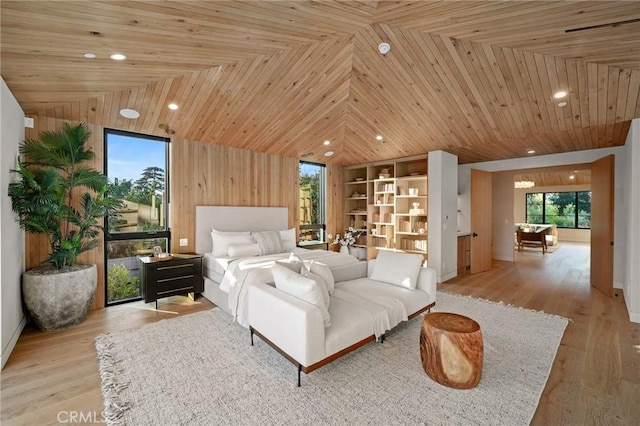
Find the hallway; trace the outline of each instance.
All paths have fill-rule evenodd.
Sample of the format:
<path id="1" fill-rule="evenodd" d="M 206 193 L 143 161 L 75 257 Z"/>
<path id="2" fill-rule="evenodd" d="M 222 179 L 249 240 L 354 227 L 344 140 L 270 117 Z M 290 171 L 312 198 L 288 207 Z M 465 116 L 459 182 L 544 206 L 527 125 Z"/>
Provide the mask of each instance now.
<path id="1" fill-rule="evenodd" d="M 571 320 L 565 332 L 532 425 L 567 424 L 575 425 L 606 424 L 630 425 L 640 422 L 640 324 L 630 323 L 621 290 L 614 288 L 614 296 L 610 298 L 591 288 L 589 282 L 589 270 L 590 252 L 588 244 L 563 242 L 555 252 L 543 254 L 539 251 L 516 252 L 517 262 L 493 261 L 493 268 L 488 272 L 472 275 L 467 272 L 438 286 L 439 290 L 458 293 L 496 301 L 563 316 Z"/>

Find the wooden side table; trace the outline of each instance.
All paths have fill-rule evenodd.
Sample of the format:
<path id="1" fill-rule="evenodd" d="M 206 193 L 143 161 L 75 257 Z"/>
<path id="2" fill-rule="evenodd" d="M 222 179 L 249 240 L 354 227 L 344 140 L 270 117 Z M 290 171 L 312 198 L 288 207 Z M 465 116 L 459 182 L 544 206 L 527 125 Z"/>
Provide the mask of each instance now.
<path id="1" fill-rule="evenodd" d="M 164 260 L 151 257 L 140 257 L 140 264 L 141 294 L 146 304 L 155 301 L 157 306 L 157 299 L 170 296 L 191 293 L 200 293 L 204 290 L 204 280 L 202 274 L 202 255 L 194 254 L 173 254 L 170 259 Z"/>
<path id="2" fill-rule="evenodd" d="M 483 362 L 483 347 L 482 334 L 479 324 L 475 321 L 469 318 L 458 314 L 437 312 L 424 315 L 420 335 L 420 350 L 423 367 L 428 376 L 435 381 L 445 386 L 460 389 L 468 389 L 476 386 L 481 377 Z"/>

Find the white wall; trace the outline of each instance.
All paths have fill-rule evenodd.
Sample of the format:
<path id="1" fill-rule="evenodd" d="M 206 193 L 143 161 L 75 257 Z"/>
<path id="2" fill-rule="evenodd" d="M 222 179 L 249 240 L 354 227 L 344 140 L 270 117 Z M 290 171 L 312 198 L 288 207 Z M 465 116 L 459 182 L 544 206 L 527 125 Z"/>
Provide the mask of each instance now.
<path id="1" fill-rule="evenodd" d="M 514 189 L 514 223 L 521 223 L 525 222 L 526 214 L 526 194 L 538 192 L 591 191 L 591 184 L 582 185 L 567 185 L 527 188 L 522 188 Z M 579 242 L 590 243 L 591 229 L 576 229 L 558 228 L 558 241 Z"/>
<path id="2" fill-rule="evenodd" d="M 457 186 L 457 156 L 443 151 L 431 151 L 428 156 L 428 265 L 436 270 L 437 276 L 437 282 L 442 282 L 457 276 Z"/>
<path id="3" fill-rule="evenodd" d="M 640 212 L 640 119 L 633 119 L 626 142 L 625 180 L 626 181 L 625 194 L 626 207 L 628 214 L 624 223 L 628 237 L 625 245 L 620 247 L 626 251 L 625 275 L 623 282 L 623 288 L 625 300 L 631 321 L 640 323 L 640 228 L 639 224 Z"/>
<path id="4" fill-rule="evenodd" d="M 24 235 L 14 218 L 11 208 L 11 203 L 7 193 L 8 184 L 13 178 L 10 173 L 9 169 L 15 169 L 19 143 L 24 139 L 24 113 L 2 78 L 0 77 L 1 82 L 0 97 L 0 193 L 2 198 L 0 210 L 0 305 L 2 356 L 2 368 L 5 365 L 25 325 L 26 318 L 22 308 L 21 291 L 21 275 L 24 270 Z"/>
<path id="5" fill-rule="evenodd" d="M 598 159 L 611 154 L 615 155 L 614 232 L 614 287 L 623 289 L 627 255 L 626 247 L 627 243 L 627 209 L 624 202 L 625 192 L 625 157 L 627 147 L 620 147 L 578 151 L 559 154 L 527 157 L 521 158 L 460 165 L 458 169 L 459 176 L 458 185 L 461 199 L 458 206 L 463 210 L 458 214 L 458 218 L 470 218 L 470 170 L 473 168 L 492 172 L 496 172 L 493 177 L 493 192 L 492 205 L 494 220 L 492 255 L 494 259 L 503 260 L 513 260 L 513 207 L 514 203 L 513 176 L 517 173 L 510 171 L 531 168 L 547 167 L 563 165 L 590 163 Z M 469 230 L 471 224 L 467 222 L 459 225 L 461 229 Z M 640 168 L 640 164 L 636 164 L 636 168 Z M 639 211 L 636 216 L 640 217 Z"/>

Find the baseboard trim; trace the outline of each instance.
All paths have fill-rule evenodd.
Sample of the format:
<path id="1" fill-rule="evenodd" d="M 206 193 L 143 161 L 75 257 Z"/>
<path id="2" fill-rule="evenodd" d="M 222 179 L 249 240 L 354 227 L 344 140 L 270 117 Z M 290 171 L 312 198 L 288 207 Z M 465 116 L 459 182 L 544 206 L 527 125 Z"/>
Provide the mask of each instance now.
<path id="1" fill-rule="evenodd" d="M 457 276 L 457 270 L 455 271 L 453 271 L 439 277 L 437 277 L 437 283 L 439 283 L 444 282 Z"/>
<path id="2" fill-rule="evenodd" d="M 26 325 L 26 315 L 23 315 L 18 325 L 6 347 L 2 349 L 1 361 L 1 365 L 0 369 L 3 369 L 16 345 L 19 338 L 22 332 Z"/>
<path id="3" fill-rule="evenodd" d="M 492 256 L 492 259 L 496 260 L 513 262 L 514 261 L 514 257 L 512 256 L 494 256 L 496 255 Z"/>

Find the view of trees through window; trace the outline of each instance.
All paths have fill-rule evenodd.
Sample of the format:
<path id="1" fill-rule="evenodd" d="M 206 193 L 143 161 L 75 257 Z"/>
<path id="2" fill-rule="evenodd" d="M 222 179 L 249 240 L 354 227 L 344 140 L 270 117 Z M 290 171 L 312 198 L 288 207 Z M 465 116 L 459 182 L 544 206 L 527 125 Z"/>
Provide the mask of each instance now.
<path id="1" fill-rule="evenodd" d="M 151 254 L 154 246 L 160 246 L 163 252 L 169 251 L 169 231 L 166 219 L 167 214 L 168 180 L 167 166 L 168 162 L 168 139 L 111 130 L 105 130 L 105 170 L 109 180 L 110 193 L 124 202 L 124 208 L 107 218 L 106 246 L 106 300 L 108 304 L 131 300 L 136 300 L 140 297 L 139 264 L 138 257 Z"/>
<path id="2" fill-rule="evenodd" d="M 299 208 L 300 231 L 301 235 L 300 242 L 325 242 L 324 232 L 325 228 L 325 166 L 320 164 L 301 162 L 299 170 L 299 191 L 300 195 Z"/>
<path id="3" fill-rule="evenodd" d="M 564 228 L 578 228 L 591 229 L 591 191 L 580 191 L 578 192 L 564 192 L 526 193 L 526 222 L 540 224 L 555 224 L 559 227 Z"/>

